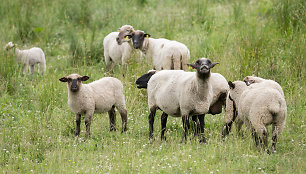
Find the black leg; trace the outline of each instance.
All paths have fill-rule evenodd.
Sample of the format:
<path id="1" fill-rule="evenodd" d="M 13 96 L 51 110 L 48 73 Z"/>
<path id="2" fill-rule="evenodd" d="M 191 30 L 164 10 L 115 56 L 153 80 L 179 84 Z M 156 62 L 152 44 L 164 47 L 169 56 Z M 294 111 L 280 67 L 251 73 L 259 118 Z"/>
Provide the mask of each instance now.
<path id="1" fill-rule="evenodd" d="M 168 113 L 167 115 L 164 111 L 163 114 L 161 116 L 161 139 L 162 141 L 167 139 L 166 138 L 164 135 L 164 134 L 166 130 L 166 128 Z"/>
<path id="2" fill-rule="evenodd" d="M 153 137 L 153 131 L 154 119 L 156 111 L 156 109 L 151 109 L 149 117 L 149 139 L 152 139 Z"/>
<path id="3" fill-rule="evenodd" d="M 189 116 L 187 115 L 183 116 L 182 117 L 183 126 L 184 130 L 182 136 L 182 141 L 185 141 L 186 143 L 187 139 L 188 127 L 189 120 Z"/>
<path id="4" fill-rule="evenodd" d="M 76 130 L 75 135 L 78 136 L 80 135 L 80 130 L 81 116 L 80 114 L 75 114 L 76 124 Z"/>
<path id="5" fill-rule="evenodd" d="M 116 131 L 116 117 L 115 108 L 114 105 L 110 111 L 108 111 L 109 117 L 110 131 Z"/>
<path id="6" fill-rule="evenodd" d="M 200 137 L 201 135 L 200 143 L 206 143 L 206 140 L 204 135 L 205 121 L 205 114 L 201 115 L 198 115 L 198 117 L 200 124 Z"/>
<path id="7" fill-rule="evenodd" d="M 197 136 L 199 132 L 200 129 L 198 120 L 198 116 L 196 115 L 197 116 L 192 116 L 192 118 L 194 125 L 194 136 Z"/>

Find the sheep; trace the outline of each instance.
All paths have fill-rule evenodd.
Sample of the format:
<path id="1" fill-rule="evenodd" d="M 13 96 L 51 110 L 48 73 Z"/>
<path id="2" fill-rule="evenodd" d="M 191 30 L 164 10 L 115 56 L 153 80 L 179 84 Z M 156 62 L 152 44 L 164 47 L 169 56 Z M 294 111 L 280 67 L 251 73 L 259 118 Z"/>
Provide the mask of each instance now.
<path id="1" fill-rule="evenodd" d="M 68 94 L 68 104 L 71 110 L 75 113 L 76 123 L 76 130 L 75 135 L 78 136 L 80 135 L 80 131 L 81 115 L 85 115 L 86 135 L 88 137 L 90 137 L 90 127 L 92 115 L 95 113 L 101 113 L 108 112 L 109 118 L 110 127 L 110 131 L 116 131 L 116 116 L 115 107 L 119 111 L 122 121 L 122 132 L 125 132 L 127 129 L 127 113 L 123 91 L 123 86 L 120 80 L 112 77 L 105 77 L 93 82 L 86 84 L 82 84 L 82 81 L 86 81 L 90 78 L 87 76 L 81 76 L 77 74 L 71 74 L 71 75 L 58 79 L 62 82 L 67 82 Z"/>
<path id="2" fill-rule="evenodd" d="M 176 117 L 182 117 L 183 125 L 184 129 L 183 134 L 183 139 L 187 139 L 186 135 L 188 128 L 187 123 L 190 115 L 196 115 L 200 123 L 200 129 L 201 137 L 200 142 L 206 142 L 204 134 L 204 120 L 205 114 L 209 112 L 209 109 L 213 100 L 213 91 L 211 83 L 209 82 L 211 74 L 209 70 L 219 63 L 212 63 L 210 59 L 202 58 L 197 60 L 195 64 L 187 64 L 198 71 L 196 72 L 186 72 L 182 70 L 164 70 L 159 72 L 152 76 L 147 85 L 148 100 L 148 104 L 150 112 L 149 117 L 149 138 L 153 138 L 153 130 L 154 118 L 157 108 L 163 111 L 161 118 L 161 139 L 164 140 L 165 138 L 164 134 L 168 115 Z"/>
<path id="3" fill-rule="evenodd" d="M 283 97 L 284 97 L 284 93 L 281 86 L 276 82 L 272 80 L 265 79 L 258 77 L 252 76 L 249 76 L 245 77 L 243 81 L 245 82 L 247 86 L 250 86 L 251 84 L 258 83 L 264 83 L 274 88 L 280 92 Z"/>
<path id="4" fill-rule="evenodd" d="M 45 55 L 41 48 L 35 47 L 25 50 L 18 50 L 20 49 L 16 48 L 16 45 L 11 42 L 10 41 L 7 45 L 6 43 L 5 49 L 8 51 L 13 49 L 15 54 L 16 61 L 22 64 L 23 64 L 23 74 L 26 74 L 28 71 L 30 65 L 30 70 L 31 74 L 33 74 L 35 69 L 35 64 L 38 64 L 39 68 L 39 73 L 42 74 L 46 71 L 46 66 Z"/>
<path id="5" fill-rule="evenodd" d="M 150 38 L 150 34 L 147 34 L 142 31 L 138 30 L 137 30 L 130 35 L 128 33 L 124 38 L 128 39 L 126 40 L 132 39 L 132 43 L 134 48 L 136 49 L 140 49 L 144 55 L 148 58 L 152 58 L 153 60 L 153 68 L 157 70 L 168 70 L 172 69 L 177 70 L 181 69 L 185 71 L 187 71 L 188 70 L 187 63 L 190 59 L 190 52 L 186 45 L 183 44 L 179 42 L 165 39 L 162 38 L 158 39 Z"/>
<path id="6" fill-rule="evenodd" d="M 225 120 L 225 124 L 222 130 L 222 136 L 224 139 L 226 135 L 228 135 L 231 129 L 232 124 L 235 120 L 237 116 L 237 111 L 236 107 L 233 102 L 234 101 L 229 100 L 229 96 L 228 95 L 226 102 L 227 102 L 226 105 Z M 245 82 L 247 86 L 251 86 L 249 85 L 255 86 L 253 85 L 257 86 L 256 82 L 257 83 L 262 83 L 259 85 L 263 85 L 264 84 L 274 88 L 279 91 L 282 96 L 284 97 L 284 94 L 282 89 L 280 85 L 276 82 L 272 80 L 267 80 L 259 77 L 251 76 L 246 76 L 243 81 Z M 242 125 L 241 120 L 237 120 L 236 123 L 238 127 L 238 130 L 242 129 L 241 128 Z M 242 133 L 239 131 L 240 135 Z"/>
<path id="7" fill-rule="evenodd" d="M 221 74 L 217 73 L 211 73 L 210 77 L 209 82 L 212 86 L 213 92 L 213 99 L 209 108 L 209 110 L 208 114 L 213 114 L 211 115 L 220 114 L 222 111 L 222 107 L 225 106 L 227 110 L 227 105 L 225 104 L 229 101 L 226 98 L 229 88 L 227 82 L 227 81 Z M 151 77 L 159 71 L 153 70 L 149 70 L 148 72 L 136 80 L 137 88 L 147 88 L 147 85 Z M 194 122 L 195 126 L 197 128 L 199 124 L 198 119 L 197 121 L 197 116 L 193 116 L 192 118 Z M 198 130 L 196 129 L 195 128 L 195 136 L 198 132 Z M 228 103 L 229 107 L 230 109 L 230 105 Z"/>
<path id="8" fill-rule="evenodd" d="M 279 135 L 282 131 L 284 127 L 286 118 L 286 114 L 287 110 L 286 102 L 282 94 L 276 89 L 270 86 L 263 83 L 258 83 L 258 85 L 247 86 L 245 82 L 239 81 L 232 82 L 230 80 L 228 83 L 230 87 L 230 97 L 234 102 L 238 110 L 238 114 L 237 119 L 240 120 L 240 124 L 246 123 L 246 126 L 252 129 L 252 134 L 255 140 L 256 147 L 259 143 L 263 146 L 264 150 L 268 144 L 267 137 L 268 135 L 266 126 L 272 124 L 272 152 L 276 152 L 276 145 L 277 139 Z"/>
<path id="9" fill-rule="evenodd" d="M 112 32 L 106 36 L 103 41 L 104 51 L 104 55 L 106 66 L 106 68 L 107 72 L 110 68 L 111 60 L 113 63 L 112 65 L 116 64 L 120 64 L 123 65 L 124 69 L 126 69 L 126 63 L 127 61 L 130 57 L 133 50 L 132 47 L 131 43 L 127 42 L 124 42 L 120 44 L 118 44 L 117 39 L 118 41 L 119 32 Z M 134 32 L 134 28 L 132 26 L 128 25 L 125 25 L 118 29 L 118 30 L 123 33 L 128 34 L 132 34 L 130 33 Z"/>

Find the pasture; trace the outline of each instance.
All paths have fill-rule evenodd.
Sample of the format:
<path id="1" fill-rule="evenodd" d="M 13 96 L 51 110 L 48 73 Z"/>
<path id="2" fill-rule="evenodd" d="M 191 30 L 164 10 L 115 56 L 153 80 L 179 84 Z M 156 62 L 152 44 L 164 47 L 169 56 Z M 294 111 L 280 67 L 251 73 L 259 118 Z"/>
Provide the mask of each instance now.
<path id="1" fill-rule="evenodd" d="M 306 118 L 306 79 L 305 9 L 306 3 L 302 0 L 237 0 L 181 0 L 177 1 L 139 0 L 102 0 L 4 0 L 0 6 L 0 137 L 0 168 L 3 173 L 306 173 Z M 238 136 L 235 127 L 224 142 L 221 137 L 224 116 L 224 112 L 213 116 L 208 114 L 205 118 L 205 133 L 208 143 L 203 145 L 189 133 L 187 143 L 181 143 L 182 122 L 180 118 L 168 117 L 166 136 L 167 142 L 160 141 L 160 110 L 156 114 L 154 128 L 154 140 L 150 141 L 148 137 L 149 132 L 147 98 L 146 90 L 136 89 L 135 80 L 152 68 L 152 62 L 134 53 L 128 63 L 126 73 L 121 66 L 115 66 L 112 72 L 106 72 L 103 54 L 103 37 L 125 24 L 129 24 L 150 34 L 154 38 L 166 38 L 184 43 L 190 49 L 191 63 L 201 57 L 206 57 L 219 64 L 211 71 L 220 73 L 228 80 L 241 80 L 248 75 L 254 75 L 277 81 L 283 88 L 287 104 L 287 118 L 285 127 L 277 142 L 277 152 L 271 155 L 258 151 L 248 130 L 243 137 Z M 57 79 L 73 73 L 90 76 L 88 83 L 103 77 L 112 76 L 122 80 L 128 113 L 128 132 L 121 134 L 121 119 L 117 111 L 117 132 L 109 132 L 108 114 L 94 114 L 91 126 L 91 139 L 85 139 L 85 125 L 82 117 L 80 138 L 75 137 L 75 118 L 67 103 L 67 85 Z M 47 69 L 45 74 L 23 75 L 21 66 L 16 64 L 15 59 L 2 48 L 10 41 L 16 43 L 18 48 L 24 49 L 36 46 L 42 48 L 46 54 Z M 271 146 L 271 127 L 269 127 L 269 146 Z"/>

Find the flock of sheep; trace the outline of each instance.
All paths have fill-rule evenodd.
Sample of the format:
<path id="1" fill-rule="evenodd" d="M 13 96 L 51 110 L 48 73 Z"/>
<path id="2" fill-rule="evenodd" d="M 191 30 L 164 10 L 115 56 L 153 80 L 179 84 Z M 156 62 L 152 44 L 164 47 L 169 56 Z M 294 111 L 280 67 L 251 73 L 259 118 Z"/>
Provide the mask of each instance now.
<path id="1" fill-rule="evenodd" d="M 166 140 L 165 133 L 168 114 L 174 117 L 182 117 L 183 127 L 183 141 L 187 140 L 187 132 L 190 127 L 189 122 L 189 117 L 191 117 L 194 124 L 194 134 L 200 137 L 200 142 L 206 142 L 204 134 L 204 128 L 205 124 L 204 120 L 205 114 L 218 114 L 222 112 L 222 108 L 225 107 L 225 123 L 221 133 L 224 139 L 230 132 L 233 122 L 236 122 L 239 134 L 243 123 L 251 129 L 256 145 L 266 149 L 268 145 L 267 139 L 268 135 L 266 126 L 272 124 L 272 152 L 276 152 L 276 146 L 277 138 L 284 128 L 286 116 L 287 108 L 282 88 L 276 81 L 259 78 L 261 77 L 248 76 L 242 81 L 228 82 L 220 73 L 211 73 L 209 70 L 218 64 L 206 58 L 200 58 L 193 64 L 187 64 L 190 60 L 190 52 L 186 45 L 179 42 L 161 38 L 157 39 L 151 38 L 149 34 L 139 30 L 135 31 L 133 27 L 129 25 L 123 25 L 117 32 L 113 32 L 106 36 L 103 41 L 104 49 L 104 56 L 107 70 L 111 69 L 115 64 L 122 64 L 125 70 L 127 61 L 131 56 L 133 49 L 139 49 L 146 58 L 151 58 L 153 62 L 153 70 L 150 70 L 136 81 L 137 88 L 147 88 L 148 100 L 148 106 L 150 111 L 149 118 L 149 138 L 153 138 L 153 127 L 156 110 L 159 109 L 163 112 L 161 118 L 161 139 Z M 90 126 L 93 113 L 109 113 L 110 132 L 116 130 L 116 117 L 115 108 L 119 111 L 122 121 L 122 132 L 127 131 L 127 112 L 123 90 L 123 85 L 121 81 L 112 77 L 106 77 L 88 84 L 82 84 L 82 82 L 88 80 L 89 76 L 81 76 L 77 74 L 72 74 L 58 79 L 62 82 L 67 82 L 68 88 L 68 103 L 76 118 L 76 136 L 80 134 L 81 115 L 85 115 L 86 135 L 90 138 Z M 34 72 L 34 65 L 38 64 L 40 73 L 45 72 L 46 66 L 45 55 L 41 49 L 35 47 L 28 50 L 20 50 L 10 41 L 5 47 L 6 50 L 13 50 L 15 54 L 16 59 L 24 65 L 23 74 L 27 73 L 30 65 L 30 73 Z M 195 72 L 188 72 L 188 66 L 196 70 Z"/>

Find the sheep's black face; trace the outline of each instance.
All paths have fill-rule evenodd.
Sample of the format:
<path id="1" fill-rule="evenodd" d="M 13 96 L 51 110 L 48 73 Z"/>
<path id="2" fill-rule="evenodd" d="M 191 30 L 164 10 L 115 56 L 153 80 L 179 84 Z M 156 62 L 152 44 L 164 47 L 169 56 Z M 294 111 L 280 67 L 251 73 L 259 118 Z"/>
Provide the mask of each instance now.
<path id="1" fill-rule="evenodd" d="M 213 68 L 216 64 L 220 64 L 218 63 L 212 63 L 210 59 L 204 58 L 200 58 L 202 59 L 198 59 L 195 63 L 196 64 L 188 64 L 188 65 L 197 70 L 198 74 L 202 76 L 206 76 L 210 73 L 210 69 Z"/>
<path id="2" fill-rule="evenodd" d="M 155 74 L 156 71 L 152 71 L 143 75 L 139 78 L 137 79 L 135 83 L 137 84 L 137 88 L 147 88 L 148 81 L 149 81 L 151 77 Z"/>
<path id="3" fill-rule="evenodd" d="M 68 90 L 69 88 L 71 92 L 78 92 L 82 84 L 82 81 L 85 81 L 89 79 L 89 77 L 87 76 L 81 76 L 77 74 L 72 74 L 66 77 L 62 77 L 64 78 L 58 79 L 62 82 L 67 82 L 68 86 Z"/>
<path id="4" fill-rule="evenodd" d="M 150 35 L 145 33 L 142 31 L 136 30 L 138 31 L 133 32 L 132 35 L 127 36 L 132 38 L 133 47 L 136 49 L 141 49 L 145 38 L 149 38 L 150 36 Z"/>

